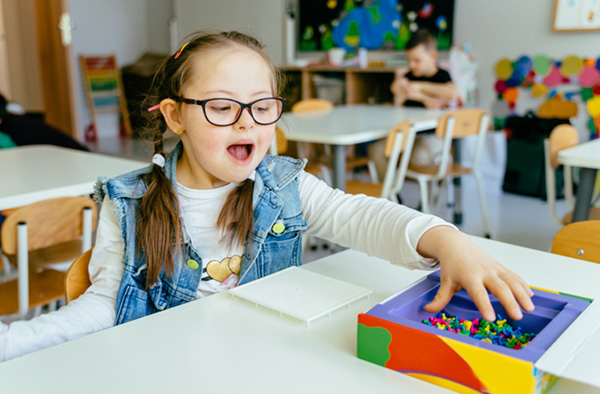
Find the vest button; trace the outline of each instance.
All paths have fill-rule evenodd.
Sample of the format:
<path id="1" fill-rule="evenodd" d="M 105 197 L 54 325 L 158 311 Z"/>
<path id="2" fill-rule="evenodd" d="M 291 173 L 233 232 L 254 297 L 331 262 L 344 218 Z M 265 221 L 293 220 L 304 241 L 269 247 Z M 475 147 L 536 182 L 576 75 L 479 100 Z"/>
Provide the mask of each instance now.
<path id="1" fill-rule="evenodd" d="M 278 234 L 282 233 L 285 229 L 285 228 L 284 224 L 280 221 L 273 225 L 272 229 L 274 233 Z"/>
<path id="2" fill-rule="evenodd" d="M 187 262 L 188 267 L 194 270 L 198 269 L 199 267 L 199 263 L 192 259 L 188 259 Z"/>

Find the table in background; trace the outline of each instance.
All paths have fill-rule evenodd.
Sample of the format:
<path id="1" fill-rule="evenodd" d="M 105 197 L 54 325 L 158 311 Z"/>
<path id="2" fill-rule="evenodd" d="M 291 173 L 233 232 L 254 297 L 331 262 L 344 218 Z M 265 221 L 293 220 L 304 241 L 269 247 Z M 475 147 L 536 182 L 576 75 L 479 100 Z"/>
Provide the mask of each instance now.
<path id="1" fill-rule="evenodd" d="M 0 210 L 18 207 L 51 198 L 67 196 L 87 195 L 93 193 L 96 180 L 100 176 L 112 177 L 145 167 L 148 163 L 49 145 L 30 145 L 20 147 L 0 150 L 0 161 L 2 168 L 0 175 Z"/>
<path id="2" fill-rule="evenodd" d="M 590 210 L 597 172 L 600 167 L 600 138 L 592 141 L 586 142 L 574 147 L 560 151 L 558 155 L 558 162 L 562 164 L 580 168 L 580 180 L 577 191 L 576 203 L 574 208 L 572 222 L 588 220 Z"/>
<path id="3" fill-rule="evenodd" d="M 3 393 L 25 393 L 58 392 L 64 394 L 85 392 L 90 394 L 117 392 L 139 393 L 172 392 L 174 387 L 180 392 L 309 393 L 449 393 L 448 390 L 360 359 L 356 355 L 357 314 L 364 312 L 428 273 L 394 266 L 385 261 L 350 250 L 304 265 L 305 269 L 374 290 L 369 299 L 360 300 L 311 323 L 310 328 L 300 321 L 280 316 L 276 312 L 221 293 L 0 364 L 0 384 Z M 600 275 L 600 265 L 494 241 L 473 237 L 474 241 L 503 264 L 514 270 L 533 286 L 596 298 L 600 297 L 597 279 Z M 549 393 L 599 393 L 597 388 L 561 379 Z"/>
<path id="4" fill-rule="evenodd" d="M 290 140 L 301 142 L 321 143 L 331 145 L 333 149 L 333 181 L 336 188 L 345 190 L 346 168 L 346 147 L 348 146 L 385 138 L 392 128 L 399 123 L 407 119 L 411 121 L 416 132 L 433 129 L 437 126 L 439 117 L 444 111 L 377 105 L 341 105 L 331 110 L 297 113 L 285 113 L 278 125 L 286 133 L 286 137 Z"/>

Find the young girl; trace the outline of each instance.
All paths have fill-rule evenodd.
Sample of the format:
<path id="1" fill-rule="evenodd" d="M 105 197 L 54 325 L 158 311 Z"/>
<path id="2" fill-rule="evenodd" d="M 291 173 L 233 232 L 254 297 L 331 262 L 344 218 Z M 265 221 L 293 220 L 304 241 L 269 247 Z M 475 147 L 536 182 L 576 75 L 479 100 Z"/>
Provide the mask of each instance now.
<path id="1" fill-rule="evenodd" d="M 436 298 L 424 308 L 430 312 L 440 311 L 458 289 L 466 288 L 486 320 L 495 320 L 486 288 L 498 297 L 513 319 L 522 318 L 519 303 L 527 312 L 532 310 L 531 291 L 522 279 L 496 262 L 451 225 L 433 216 L 425 215 L 386 200 L 344 194 L 303 171 L 304 162 L 296 159 L 266 155 L 284 104 L 278 93 L 277 72 L 256 40 L 238 32 L 195 36 L 174 55 L 167 59 L 156 74 L 148 112 L 153 122 L 155 155 L 150 167 L 112 179 L 101 179 L 95 195 L 102 203 L 95 246 L 89 268 L 92 284 L 85 294 L 58 311 L 2 327 L 0 337 L 0 359 L 9 359 L 115 325 L 123 323 L 257 279 L 301 262 L 301 231 L 380 257 L 405 267 L 429 269 L 441 266 L 442 284 Z M 182 142 L 166 158 L 163 150 L 163 133 L 179 133 Z"/>

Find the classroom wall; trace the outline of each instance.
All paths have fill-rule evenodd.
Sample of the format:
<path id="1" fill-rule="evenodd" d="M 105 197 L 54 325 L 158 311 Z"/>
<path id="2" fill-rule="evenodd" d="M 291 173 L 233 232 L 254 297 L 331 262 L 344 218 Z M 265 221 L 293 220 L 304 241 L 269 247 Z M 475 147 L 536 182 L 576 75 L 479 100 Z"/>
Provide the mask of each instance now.
<path id="1" fill-rule="evenodd" d="M 493 86 L 496 80 L 494 69 L 496 62 L 504 56 L 514 60 L 521 55 L 531 55 L 544 54 L 556 59 L 561 59 L 570 54 L 597 58 L 600 54 L 600 32 L 574 33 L 553 33 L 552 26 L 554 0 L 504 0 L 500 1 L 464 0 L 456 0 L 454 39 L 459 44 L 470 43 L 479 64 L 479 82 L 480 106 L 489 109 L 496 96 Z M 524 92 L 521 106 L 526 107 L 529 94 Z M 530 106 L 538 103 L 530 101 Z"/>
<path id="2" fill-rule="evenodd" d="M 284 22 L 284 0 L 204 0 L 200 1 L 190 0 L 175 0 L 179 29 L 179 39 L 183 40 L 186 35 L 198 30 L 214 30 L 218 31 L 237 30 L 250 34 L 262 41 L 274 63 L 281 66 L 284 62 L 285 35 Z"/>
<path id="3" fill-rule="evenodd" d="M 77 0 L 70 2 L 71 17 L 75 27 L 72 47 L 74 56 L 73 61 L 76 109 L 79 115 L 78 130 L 79 139 L 83 141 L 83 132 L 90 122 L 90 118 L 78 60 L 79 55 L 94 55 L 115 53 L 120 66 L 126 65 L 135 61 L 149 48 L 148 33 L 147 0 L 130 0 L 126 1 L 116 0 Z M 98 116 L 98 137 L 118 137 L 118 114 L 104 114 Z"/>

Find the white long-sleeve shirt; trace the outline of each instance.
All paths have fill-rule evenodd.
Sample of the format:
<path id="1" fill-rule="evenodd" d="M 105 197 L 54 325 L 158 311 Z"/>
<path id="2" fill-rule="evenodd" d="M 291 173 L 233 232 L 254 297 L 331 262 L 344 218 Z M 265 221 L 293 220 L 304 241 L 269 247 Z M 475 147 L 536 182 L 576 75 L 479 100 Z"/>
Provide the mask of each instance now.
<path id="1" fill-rule="evenodd" d="M 431 215 L 426 215 L 387 200 L 373 198 L 362 195 L 349 195 L 331 187 L 310 174 L 303 172 L 300 176 L 299 188 L 303 218 L 307 221 L 307 235 L 313 235 L 378 257 L 408 268 L 430 269 L 435 267 L 436 262 L 419 256 L 416 250 L 419 239 L 430 228 L 441 225 L 452 226 L 441 219 Z M 123 259 L 124 245 L 113 203 L 105 198 L 100 213 L 95 244 L 89 266 L 90 277 L 92 284 L 84 294 L 58 311 L 42 315 L 29 321 L 17 321 L 8 326 L 0 324 L 0 361 L 7 360 L 113 326 L 116 314 L 116 299 L 124 268 Z M 232 185 L 223 186 L 220 194 L 218 190 L 192 190 L 180 187 L 177 192 L 180 203 L 184 208 L 201 206 L 209 199 L 222 208 L 225 198 Z M 207 210 L 183 209 L 184 223 L 203 222 Z M 204 230 L 198 232 L 189 226 L 185 226 L 193 245 L 202 243 L 197 237 L 202 235 Z M 216 215 L 211 214 L 215 231 L 219 231 L 216 225 Z M 221 201 L 215 202 L 215 194 L 221 195 Z M 205 292 L 199 291 L 198 296 L 202 296 Z"/>

